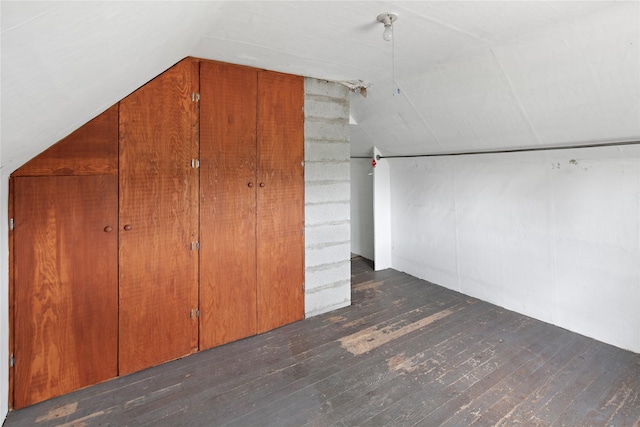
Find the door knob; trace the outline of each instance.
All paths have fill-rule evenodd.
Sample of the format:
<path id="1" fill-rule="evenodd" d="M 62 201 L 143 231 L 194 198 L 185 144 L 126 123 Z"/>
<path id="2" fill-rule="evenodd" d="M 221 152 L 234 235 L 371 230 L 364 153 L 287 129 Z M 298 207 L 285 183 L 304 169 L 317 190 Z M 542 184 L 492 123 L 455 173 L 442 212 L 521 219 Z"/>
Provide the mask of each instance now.
<path id="1" fill-rule="evenodd" d="M 264 181 L 263 183 L 262 181 L 259 185 L 260 187 L 264 187 L 265 185 Z"/>
<path id="2" fill-rule="evenodd" d="M 127 224 L 124 226 L 124 230 L 126 231 L 130 231 L 132 228 L 133 227 L 129 224 Z"/>
<path id="3" fill-rule="evenodd" d="M 108 233 L 112 231 L 114 229 L 110 226 L 106 226 L 104 229 L 104 232 Z"/>
<path id="4" fill-rule="evenodd" d="M 252 188 L 254 184 L 251 182 L 249 182 L 248 185 L 249 188 Z"/>

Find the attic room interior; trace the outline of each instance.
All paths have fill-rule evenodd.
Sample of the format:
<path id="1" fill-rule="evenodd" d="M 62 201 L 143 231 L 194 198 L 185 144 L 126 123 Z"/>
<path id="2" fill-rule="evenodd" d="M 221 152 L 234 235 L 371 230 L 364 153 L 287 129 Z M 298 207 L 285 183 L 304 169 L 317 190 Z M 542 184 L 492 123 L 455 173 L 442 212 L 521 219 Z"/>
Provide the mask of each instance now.
<path id="1" fill-rule="evenodd" d="M 56 1 L 1 1 L 1 51 L 0 216 L 0 294 L 0 404 L 4 410 L 4 426 L 113 425 L 415 425 L 638 426 L 640 422 L 640 1 Z"/>

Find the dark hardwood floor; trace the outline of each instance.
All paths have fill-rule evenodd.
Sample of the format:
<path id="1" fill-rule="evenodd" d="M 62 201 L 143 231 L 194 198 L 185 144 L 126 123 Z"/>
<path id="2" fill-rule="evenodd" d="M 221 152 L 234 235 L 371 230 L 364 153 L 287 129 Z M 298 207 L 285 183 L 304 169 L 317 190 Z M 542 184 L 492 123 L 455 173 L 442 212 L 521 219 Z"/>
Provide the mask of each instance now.
<path id="1" fill-rule="evenodd" d="M 640 356 L 506 310 L 392 270 L 373 272 L 369 262 L 359 257 L 352 260 L 353 306 L 298 322 L 267 333 L 190 356 L 9 413 L 4 426 L 227 426 L 406 426 L 497 426 L 638 426 L 640 422 Z"/>

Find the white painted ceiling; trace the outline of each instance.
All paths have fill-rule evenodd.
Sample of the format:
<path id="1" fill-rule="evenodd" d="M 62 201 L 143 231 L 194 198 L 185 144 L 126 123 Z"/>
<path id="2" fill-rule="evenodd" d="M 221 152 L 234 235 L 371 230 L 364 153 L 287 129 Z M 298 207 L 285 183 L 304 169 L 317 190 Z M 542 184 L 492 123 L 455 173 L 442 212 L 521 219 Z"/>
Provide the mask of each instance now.
<path id="1" fill-rule="evenodd" d="M 351 139 L 353 156 L 369 156 L 376 145 L 383 154 L 418 154 L 640 140 L 640 1 L 283 1 L 112 1 L 43 1 L 1 1 L 1 167 L 7 174 L 187 55 L 194 56 L 331 80 L 361 82 L 368 87 L 366 99 L 355 92 L 351 98 Z M 394 27 L 394 44 L 382 40 L 382 26 L 375 17 L 386 11 L 400 15 Z M 395 64 L 392 68 L 392 46 L 395 45 Z"/>

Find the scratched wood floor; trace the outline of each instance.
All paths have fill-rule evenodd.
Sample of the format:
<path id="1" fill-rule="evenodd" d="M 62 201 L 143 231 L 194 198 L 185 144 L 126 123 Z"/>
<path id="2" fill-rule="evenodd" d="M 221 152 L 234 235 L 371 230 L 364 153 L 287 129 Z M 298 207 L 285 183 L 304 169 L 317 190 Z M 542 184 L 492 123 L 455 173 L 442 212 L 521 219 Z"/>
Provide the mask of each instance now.
<path id="1" fill-rule="evenodd" d="M 491 305 L 390 269 L 375 273 L 366 259 L 352 259 L 353 306 L 292 324 L 270 332 L 81 390 L 34 406 L 9 413 L 4 426 L 223 426 L 406 426 L 497 426 L 638 426 L 640 422 L 640 356 Z"/>

